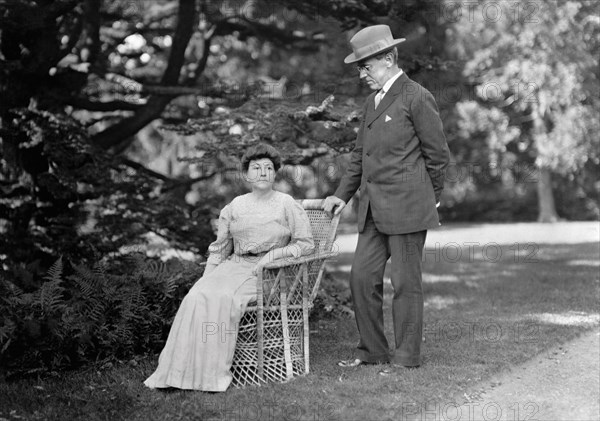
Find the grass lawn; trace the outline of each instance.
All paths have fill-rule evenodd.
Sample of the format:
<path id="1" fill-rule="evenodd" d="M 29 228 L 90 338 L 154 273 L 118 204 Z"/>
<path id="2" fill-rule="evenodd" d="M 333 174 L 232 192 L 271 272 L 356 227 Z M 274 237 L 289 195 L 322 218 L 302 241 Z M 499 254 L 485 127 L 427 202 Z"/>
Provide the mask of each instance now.
<path id="1" fill-rule="evenodd" d="M 351 357 L 358 338 L 353 318 L 313 320 L 311 338 L 311 374 L 286 383 L 230 390 L 225 393 L 213 394 L 189 391 L 156 391 L 145 388 L 141 382 L 155 369 L 157 357 L 141 358 L 115 366 L 99 367 L 0 384 L 0 419 L 97 420 L 182 420 L 403 420 L 417 408 L 433 402 L 464 402 L 467 392 L 499 371 L 507 370 L 558 344 L 599 326 L 600 252 L 596 223 L 470 225 L 450 226 L 429 233 L 424 263 L 425 331 L 422 350 L 424 363 L 420 369 L 399 372 L 387 377 L 378 376 L 378 366 L 343 369 L 335 364 L 339 359 Z M 339 236 L 340 258 L 331 264 L 331 274 L 324 287 L 341 295 L 347 294 L 347 277 L 352 258 L 354 236 Z M 391 288 L 388 282 L 386 289 L 386 330 L 392 343 L 389 304 Z"/>

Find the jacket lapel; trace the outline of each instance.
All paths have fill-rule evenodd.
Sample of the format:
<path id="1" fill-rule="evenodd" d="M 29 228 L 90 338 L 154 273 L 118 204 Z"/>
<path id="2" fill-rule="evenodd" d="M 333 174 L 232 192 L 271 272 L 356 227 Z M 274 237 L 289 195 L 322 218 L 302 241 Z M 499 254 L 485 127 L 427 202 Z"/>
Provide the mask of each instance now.
<path id="1" fill-rule="evenodd" d="M 368 126 L 369 125 L 373 118 L 373 116 L 376 111 L 374 107 L 374 98 L 376 94 L 376 92 L 372 92 L 368 97 L 366 101 L 367 101 L 367 105 L 365 113 L 365 122 Z"/>
<path id="2" fill-rule="evenodd" d="M 403 83 L 409 79 L 404 72 L 392 85 L 387 93 L 386 93 L 376 109 L 374 107 L 374 93 L 369 98 L 370 102 L 367 114 L 366 125 L 369 126 L 394 102 L 396 98 L 401 92 Z"/>

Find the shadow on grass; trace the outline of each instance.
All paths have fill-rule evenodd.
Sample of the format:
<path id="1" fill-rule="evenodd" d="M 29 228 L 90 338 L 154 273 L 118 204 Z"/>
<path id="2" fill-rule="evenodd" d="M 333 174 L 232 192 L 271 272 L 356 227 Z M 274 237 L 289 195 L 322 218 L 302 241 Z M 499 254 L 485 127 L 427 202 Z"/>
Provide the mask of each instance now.
<path id="1" fill-rule="evenodd" d="M 345 370 L 336 365 L 337 360 L 352 356 L 358 337 L 353 318 L 322 318 L 311 324 L 311 374 L 285 383 L 231 390 L 222 394 L 179 391 L 163 392 L 146 389 L 141 382 L 155 369 L 156 356 L 110 369 L 67 373 L 48 378 L 26 380 L 12 384 L 0 384 L 0 418 L 52 419 L 203 420 L 326 420 L 401 419 L 410 406 L 435 401 L 452 402 L 471 386 L 502 370 L 509 369 L 558 344 L 569 340 L 598 325 L 599 263 L 599 243 L 559 244 L 539 244 L 522 249 L 509 243 L 493 247 L 488 244 L 460 250 L 460 255 L 450 247 L 427 249 L 424 262 L 425 327 L 422 351 L 424 363 L 420 369 L 400 372 L 388 377 L 378 376 L 378 365 Z M 347 293 L 352 253 L 343 253 L 332 265 L 324 288 L 342 295 Z M 389 342 L 393 343 L 390 318 L 391 285 L 386 281 L 385 321 Z"/>

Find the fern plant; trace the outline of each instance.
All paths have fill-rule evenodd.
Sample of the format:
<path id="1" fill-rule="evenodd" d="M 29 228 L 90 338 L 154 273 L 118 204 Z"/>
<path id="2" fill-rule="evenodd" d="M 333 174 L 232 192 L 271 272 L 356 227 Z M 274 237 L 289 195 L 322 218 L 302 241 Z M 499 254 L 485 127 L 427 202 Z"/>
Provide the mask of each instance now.
<path id="1" fill-rule="evenodd" d="M 38 286 L 27 283 L 33 278 L 22 268 L 12 272 L 14 278 L 0 277 L 0 368 L 17 375 L 33 370 L 52 370 L 76 366 L 98 360 L 127 358 L 133 355 L 157 351 L 162 347 L 166 334 L 182 298 L 202 272 L 201 266 L 196 263 L 172 261 L 166 263 L 147 258 L 141 254 L 124 257 L 122 264 L 109 265 L 103 260 L 97 261 L 91 268 L 85 265 L 71 262 L 65 263 L 62 256 L 52 265 Z"/>

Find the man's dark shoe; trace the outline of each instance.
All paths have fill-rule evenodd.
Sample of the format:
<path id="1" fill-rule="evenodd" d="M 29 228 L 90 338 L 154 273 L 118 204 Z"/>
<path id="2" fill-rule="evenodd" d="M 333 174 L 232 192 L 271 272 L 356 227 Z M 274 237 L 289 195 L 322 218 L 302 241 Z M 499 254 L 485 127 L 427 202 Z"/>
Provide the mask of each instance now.
<path id="1" fill-rule="evenodd" d="M 380 370 L 378 374 L 382 376 L 387 376 L 400 372 L 404 370 L 412 370 L 416 369 L 420 367 L 420 365 L 414 366 L 405 366 L 398 364 L 390 364 L 387 368 Z"/>
<path id="2" fill-rule="evenodd" d="M 356 367 L 364 365 L 372 365 L 377 363 L 374 363 L 363 361 L 359 359 L 351 359 L 349 360 L 342 360 L 338 362 L 338 366 L 347 368 L 352 367 Z"/>

